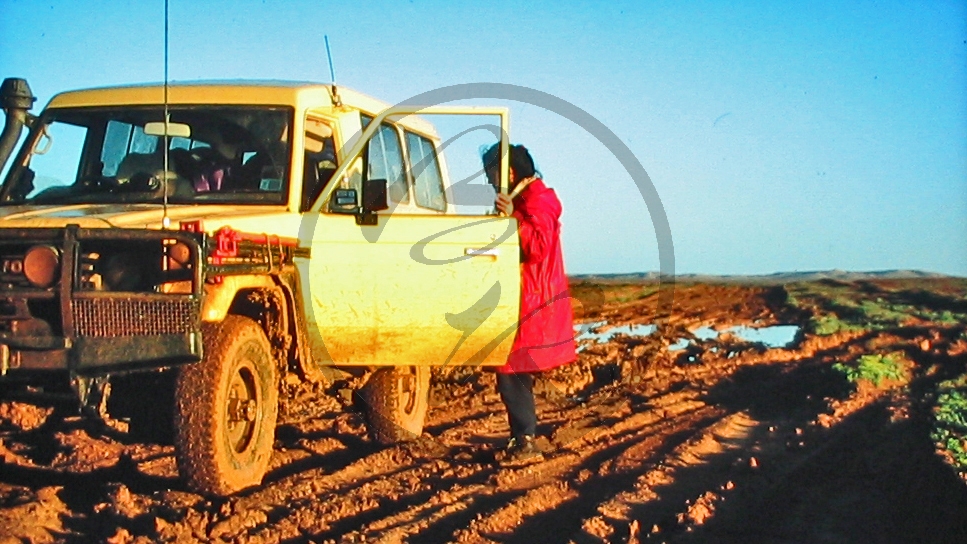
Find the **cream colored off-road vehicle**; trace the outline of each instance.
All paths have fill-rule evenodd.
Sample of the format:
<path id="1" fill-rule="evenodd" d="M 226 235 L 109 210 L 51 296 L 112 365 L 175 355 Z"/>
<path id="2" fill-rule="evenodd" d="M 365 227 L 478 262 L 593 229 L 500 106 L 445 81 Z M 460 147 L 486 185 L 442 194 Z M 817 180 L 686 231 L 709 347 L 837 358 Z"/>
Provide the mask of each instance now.
<path id="1" fill-rule="evenodd" d="M 87 413 L 126 423 L 133 435 L 174 440 L 179 469 L 191 490 L 222 496 L 261 482 L 272 451 L 282 384 L 298 379 L 339 381 L 359 388 L 374 440 L 392 442 L 421 434 L 427 407 L 430 366 L 447 364 L 499 365 L 505 361 L 515 329 L 519 302 L 518 241 L 514 219 L 483 215 L 461 215 L 454 206 L 440 139 L 428 119 L 435 114 L 499 115 L 506 145 L 507 110 L 499 108 L 396 108 L 347 89 L 305 83 L 218 83 L 115 87 L 59 93 L 37 117 L 27 112 L 33 99 L 24 81 L 10 79 L 0 92 L 7 121 L 0 143 L 0 168 L 11 158 L 0 192 L 0 394 L 74 398 Z"/>

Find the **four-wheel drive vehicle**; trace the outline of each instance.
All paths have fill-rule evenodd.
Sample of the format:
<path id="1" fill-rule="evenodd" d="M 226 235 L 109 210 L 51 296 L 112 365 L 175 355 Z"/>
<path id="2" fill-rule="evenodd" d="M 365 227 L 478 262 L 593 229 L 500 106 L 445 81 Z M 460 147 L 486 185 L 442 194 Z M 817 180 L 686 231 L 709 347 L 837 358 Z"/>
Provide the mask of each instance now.
<path id="1" fill-rule="evenodd" d="M 261 482 L 271 455 L 282 385 L 297 380 L 327 380 L 363 400 L 372 438 L 387 443 L 421 434 L 427 408 L 430 366 L 447 364 L 500 365 L 506 360 L 515 330 L 519 301 L 519 252 L 516 223 L 509 217 L 460 215 L 453 204 L 440 138 L 426 118 L 440 113 L 499 116 L 506 147 L 507 110 L 500 108 L 395 108 L 347 89 L 300 83 L 218 83 L 115 87 L 59 93 L 37 117 L 26 112 L 33 100 L 25 81 L 10 79 L 0 93 L 8 118 L 0 144 L 0 167 L 12 157 L 0 194 L 0 389 L 3 394 L 67 395 L 93 415 L 127 423 L 133 435 L 174 440 L 179 470 L 190 488 L 208 494 L 224 495 Z M 10 152 L 24 124 L 30 128 L 17 154 Z M 501 183 L 506 191 L 506 158 Z"/>

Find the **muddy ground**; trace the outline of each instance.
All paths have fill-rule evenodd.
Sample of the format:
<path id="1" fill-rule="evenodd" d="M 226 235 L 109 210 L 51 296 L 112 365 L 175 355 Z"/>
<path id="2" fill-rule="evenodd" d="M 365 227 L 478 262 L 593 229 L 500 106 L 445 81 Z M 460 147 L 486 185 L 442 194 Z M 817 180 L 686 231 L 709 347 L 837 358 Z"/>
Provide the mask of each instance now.
<path id="1" fill-rule="evenodd" d="M 286 406 L 269 474 L 261 486 L 227 499 L 209 499 L 187 492 L 177 478 L 172 447 L 137 443 L 116 428 L 102 426 L 66 412 L 9 401 L 0 404 L 0 543 L 15 542 L 523 542 L 967 542 L 967 484 L 936 451 L 930 438 L 931 392 L 939 381 L 965 372 L 967 352 L 963 323 L 910 323 L 898 329 L 801 336 L 790 348 L 769 348 L 725 336 L 677 352 L 667 346 L 694 326 L 805 324 L 810 315 L 788 303 L 783 287 L 679 285 L 659 334 L 641 338 L 619 336 L 606 343 L 586 346 L 577 362 L 538 382 L 544 461 L 526 467 L 500 468 L 493 457 L 507 437 L 507 424 L 489 372 L 460 371 L 436 374 L 426 432 L 417 442 L 380 448 L 366 437 L 364 418 L 336 396 L 320 396 L 319 386 L 289 384 L 297 398 Z M 577 309 L 583 321 L 608 320 L 609 325 L 655 323 L 659 294 L 633 288 Z M 904 354 L 906 379 L 850 384 L 831 365 L 884 349 Z"/>

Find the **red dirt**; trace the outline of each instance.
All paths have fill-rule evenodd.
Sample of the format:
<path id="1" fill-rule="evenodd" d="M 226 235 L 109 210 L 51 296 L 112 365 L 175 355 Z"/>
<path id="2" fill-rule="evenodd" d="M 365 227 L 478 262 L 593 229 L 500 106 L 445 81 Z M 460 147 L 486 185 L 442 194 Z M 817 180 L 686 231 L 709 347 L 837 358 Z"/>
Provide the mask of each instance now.
<path id="1" fill-rule="evenodd" d="M 922 394 L 958 366 L 962 373 L 966 344 L 944 330 L 911 329 L 908 333 L 845 333 L 828 337 L 810 337 L 790 349 L 767 349 L 723 337 L 697 348 L 669 354 L 668 342 L 696 325 L 797 323 L 805 317 L 784 307 L 781 288 L 697 285 L 677 288 L 663 337 L 621 337 L 583 350 L 579 362 L 551 373 L 539 382 L 540 442 L 546 450 L 544 461 L 522 468 L 501 468 L 492 461 L 509 430 L 489 372 L 456 371 L 436 373 L 426 431 L 416 442 L 381 448 L 366 437 L 363 416 L 308 384 L 292 385 L 295 396 L 282 415 L 269 472 L 262 485 L 226 499 L 211 500 L 185 491 L 177 476 L 172 447 L 135 443 L 121 431 L 12 400 L 0 405 L 0 542 L 497 542 L 967 542 L 967 487 L 934 451 L 929 435 L 930 407 Z M 910 381 L 850 386 L 830 365 L 875 350 L 902 352 L 906 357 Z M 584 319 L 608 319 L 612 325 L 654 322 L 657 305 L 655 296 L 588 309 Z"/>

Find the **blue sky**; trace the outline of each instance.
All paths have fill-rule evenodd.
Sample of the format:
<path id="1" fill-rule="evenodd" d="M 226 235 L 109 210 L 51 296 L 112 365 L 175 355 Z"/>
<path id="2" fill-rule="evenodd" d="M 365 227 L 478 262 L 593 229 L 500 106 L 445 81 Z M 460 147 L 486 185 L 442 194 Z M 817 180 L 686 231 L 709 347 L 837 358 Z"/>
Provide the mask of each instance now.
<path id="1" fill-rule="evenodd" d="M 171 79 L 258 78 L 329 81 L 323 35 L 331 37 L 338 82 L 393 103 L 448 84 L 496 82 L 527 86 L 569 101 L 604 123 L 636 154 L 657 190 L 670 225 L 677 273 L 735 274 L 835 268 L 853 270 L 917 269 L 967 276 L 967 6 L 964 2 L 741 2 L 731 7 L 722 2 L 535 2 L 434 2 L 208 1 L 170 0 L 170 75 Z M 0 75 L 26 77 L 41 105 L 57 92 L 73 88 L 162 80 L 164 1 L 0 1 Z M 607 148 L 570 121 L 534 105 L 506 102 L 511 108 L 511 138 L 528 146 L 563 203 L 565 256 L 570 273 L 658 270 L 658 255 L 653 223 L 638 188 Z"/>

